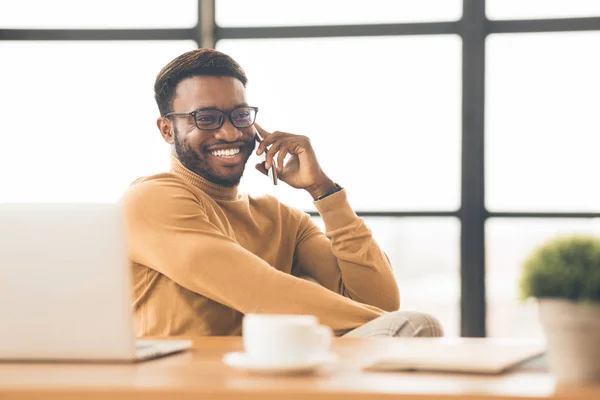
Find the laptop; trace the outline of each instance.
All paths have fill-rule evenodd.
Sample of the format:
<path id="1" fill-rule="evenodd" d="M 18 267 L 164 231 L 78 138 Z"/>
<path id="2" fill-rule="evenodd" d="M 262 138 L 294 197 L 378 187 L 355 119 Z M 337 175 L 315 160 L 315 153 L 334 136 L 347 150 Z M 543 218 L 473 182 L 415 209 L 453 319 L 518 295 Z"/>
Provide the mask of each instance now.
<path id="1" fill-rule="evenodd" d="M 132 304 L 132 292 L 123 211 L 119 204 L 0 204 L 0 360 L 79 361 L 134 361 L 145 360 L 179 352 L 191 347 L 191 340 L 135 340 Z"/>

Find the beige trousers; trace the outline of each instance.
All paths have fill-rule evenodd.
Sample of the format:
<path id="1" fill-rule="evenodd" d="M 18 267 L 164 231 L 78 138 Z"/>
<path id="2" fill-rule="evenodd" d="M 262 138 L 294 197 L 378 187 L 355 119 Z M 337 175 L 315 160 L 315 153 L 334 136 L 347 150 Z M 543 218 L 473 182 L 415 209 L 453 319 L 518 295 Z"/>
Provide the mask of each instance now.
<path id="1" fill-rule="evenodd" d="M 387 313 L 343 335 L 344 337 L 359 338 L 390 337 L 439 337 L 443 336 L 443 328 L 436 318 L 427 314 L 414 311 L 396 311 Z"/>

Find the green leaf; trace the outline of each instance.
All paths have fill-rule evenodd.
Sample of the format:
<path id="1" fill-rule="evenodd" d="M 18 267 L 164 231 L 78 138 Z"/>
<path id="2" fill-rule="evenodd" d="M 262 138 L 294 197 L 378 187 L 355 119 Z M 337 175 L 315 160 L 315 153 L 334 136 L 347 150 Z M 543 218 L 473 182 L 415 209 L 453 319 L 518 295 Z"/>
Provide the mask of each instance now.
<path id="1" fill-rule="evenodd" d="M 575 301 L 600 303 L 600 237 L 576 235 L 552 239 L 533 251 L 524 263 L 520 284 L 520 292 L 522 300 L 530 297 L 543 298 L 563 298 Z"/>

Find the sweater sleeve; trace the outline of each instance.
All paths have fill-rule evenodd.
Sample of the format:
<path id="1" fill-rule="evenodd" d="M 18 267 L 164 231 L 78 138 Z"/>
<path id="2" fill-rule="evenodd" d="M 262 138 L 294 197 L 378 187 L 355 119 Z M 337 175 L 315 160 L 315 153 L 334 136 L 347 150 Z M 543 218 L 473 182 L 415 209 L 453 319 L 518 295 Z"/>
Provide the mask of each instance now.
<path id="1" fill-rule="evenodd" d="M 147 266 L 164 275 L 186 289 L 211 299 L 243 313 L 280 313 L 311 314 L 317 316 L 321 323 L 328 325 L 338 334 L 361 325 L 384 313 L 380 309 L 351 300 L 318 285 L 282 272 L 273 267 L 238 244 L 208 212 L 202 199 L 198 199 L 182 182 L 170 181 L 150 181 L 139 183 L 130 188 L 123 199 L 127 222 L 130 257 L 133 261 Z"/>
<path id="2" fill-rule="evenodd" d="M 314 203 L 325 222 L 326 234 L 322 232 L 306 214 L 302 216 L 304 220 L 299 235 L 294 263 L 294 274 L 299 276 L 308 275 L 327 288 L 359 302 L 372 305 L 387 311 L 394 311 L 399 308 L 400 300 L 399 290 L 388 257 L 379 247 L 362 219 L 357 216 L 348 203 L 345 190 L 343 190 Z"/>

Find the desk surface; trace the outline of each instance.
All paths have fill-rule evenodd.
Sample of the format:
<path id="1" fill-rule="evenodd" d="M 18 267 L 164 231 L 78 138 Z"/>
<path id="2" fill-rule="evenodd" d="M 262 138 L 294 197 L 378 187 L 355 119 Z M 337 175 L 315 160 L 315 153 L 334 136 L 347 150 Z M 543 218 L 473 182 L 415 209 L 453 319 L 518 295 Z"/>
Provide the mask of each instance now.
<path id="1" fill-rule="evenodd" d="M 409 372 L 379 373 L 362 371 L 362 367 L 380 357 L 392 354 L 398 339 L 363 340 L 359 339 L 335 339 L 332 350 L 340 356 L 340 363 L 315 375 L 280 377 L 251 375 L 231 369 L 222 363 L 221 358 L 226 352 L 242 350 L 241 338 L 211 337 L 196 340 L 193 349 L 187 352 L 137 364 L 14 363 L 0 363 L 0 399 L 34 399 L 43 394 L 43 399 L 137 399 L 152 400 L 161 398 L 258 399 L 381 399 L 494 399 L 518 397 L 532 399 L 600 399 L 600 385 L 584 387 L 556 385 L 553 377 L 544 372 L 528 371 L 511 372 L 495 376 L 437 373 Z"/>

